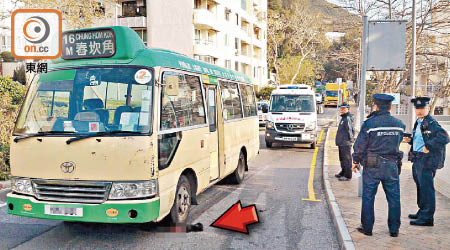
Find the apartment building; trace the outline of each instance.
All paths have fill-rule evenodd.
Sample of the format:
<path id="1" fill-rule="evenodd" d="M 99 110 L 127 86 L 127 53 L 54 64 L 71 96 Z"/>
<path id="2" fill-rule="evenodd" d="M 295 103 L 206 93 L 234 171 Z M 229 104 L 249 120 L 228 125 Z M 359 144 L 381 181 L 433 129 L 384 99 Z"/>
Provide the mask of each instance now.
<path id="1" fill-rule="evenodd" d="M 162 1 L 152 0 L 118 0 L 118 4 L 114 7 L 116 12 L 115 19 L 116 24 L 133 28 L 141 37 L 148 47 L 160 48 L 172 50 L 203 61 L 247 74 L 257 88 L 266 85 L 268 80 L 267 65 L 267 0 L 166 0 Z"/>

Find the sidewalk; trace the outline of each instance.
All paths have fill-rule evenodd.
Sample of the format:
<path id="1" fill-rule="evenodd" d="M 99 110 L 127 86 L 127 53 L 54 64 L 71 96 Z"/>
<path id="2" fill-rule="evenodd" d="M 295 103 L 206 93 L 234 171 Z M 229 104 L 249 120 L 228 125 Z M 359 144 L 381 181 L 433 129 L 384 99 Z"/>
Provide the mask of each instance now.
<path id="1" fill-rule="evenodd" d="M 354 178 L 349 182 L 340 182 L 333 176 L 340 171 L 338 150 L 334 142 L 337 130 L 337 127 L 330 127 L 328 138 L 326 143 L 327 159 L 324 159 L 324 165 L 328 168 L 329 180 L 336 200 L 356 249 L 449 249 L 450 243 L 450 199 L 437 192 L 436 193 L 436 211 L 434 220 L 435 222 L 435 227 L 416 227 L 409 224 L 408 214 L 417 212 L 416 197 L 416 189 L 411 170 L 412 164 L 404 160 L 400 181 L 402 214 L 401 218 L 402 224 L 400 228 L 399 237 L 395 238 L 390 237 L 387 225 L 387 218 L 388 208 L 382 185 L 379 186 L 375 202 L 375 222 L 373 232 L 373 236 L 366 236 L 355 230 L 360 224 L 361 199 L 357 196 L 358 192 L 358 178 Z M 409 146 L 402 143 L 401 150 L 405 152 L 409 151 Z"/>

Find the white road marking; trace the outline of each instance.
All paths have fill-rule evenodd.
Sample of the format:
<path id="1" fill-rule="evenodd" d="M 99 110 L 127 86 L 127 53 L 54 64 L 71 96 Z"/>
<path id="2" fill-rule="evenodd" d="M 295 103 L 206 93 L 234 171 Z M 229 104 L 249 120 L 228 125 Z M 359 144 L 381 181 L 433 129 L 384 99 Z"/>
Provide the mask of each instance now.
<path id="1" fill-rule="evenodd" d="M 6 203 L 0 203 L 0 207 L 6 206 Z"/>

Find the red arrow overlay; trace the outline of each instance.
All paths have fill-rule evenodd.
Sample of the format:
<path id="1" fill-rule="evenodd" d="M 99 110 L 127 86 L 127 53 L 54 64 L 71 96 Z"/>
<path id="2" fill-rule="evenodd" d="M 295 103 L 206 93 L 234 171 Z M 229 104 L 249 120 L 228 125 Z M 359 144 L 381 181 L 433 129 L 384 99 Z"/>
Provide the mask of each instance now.
<path id="1" fill-rule="evenodd" d="M 251 224 L 258 223 L 259 220 L 255 204 L 242 208 L 241 201 L 238 201 L 233 205 L 216 220 L 210 226 L 229 230 L 244 233 L 249 234 L 247 226 Z"/>

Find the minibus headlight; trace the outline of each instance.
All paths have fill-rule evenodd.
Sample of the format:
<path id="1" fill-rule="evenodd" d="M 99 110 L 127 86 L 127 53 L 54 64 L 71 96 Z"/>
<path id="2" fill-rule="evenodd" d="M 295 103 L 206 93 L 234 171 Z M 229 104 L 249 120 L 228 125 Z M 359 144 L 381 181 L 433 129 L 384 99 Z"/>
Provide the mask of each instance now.
<path id="1" fill-rule="evenodd" d="M 24 194 L 33 195 L 33 190 L 31 180 L 26 178 L 18 178 L 15 177 L 11 178 L 11 188 L 13 192 Z"/>
<path id="2" fill-rule="evenodd" d="M 150 197 L 156 195 L 158 190 L 157 187 L 157 180 L 150 180 L 152 181 L 129 182 L 114 182 L 112 185 L 111 190 L 109 195 L 109 199 L 122 199 L 143 198 Z"/>
<path id="3" fill-rule="evenodd" d="M 270 121 L 266 121 L 266 128 L 269 129 L 274 129 L 274 123 Z"/>

